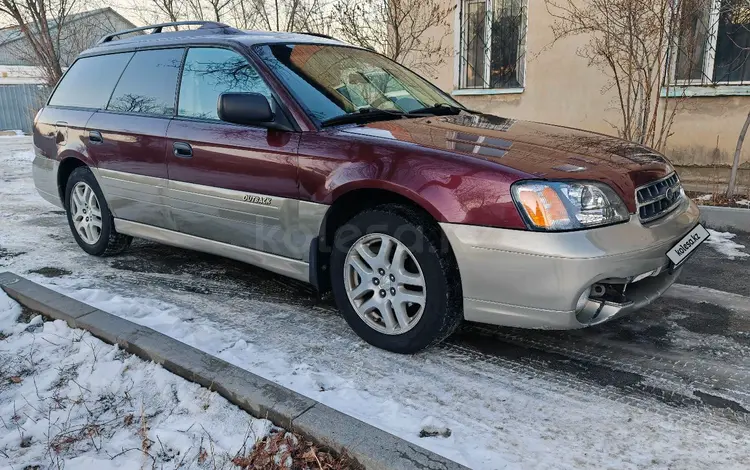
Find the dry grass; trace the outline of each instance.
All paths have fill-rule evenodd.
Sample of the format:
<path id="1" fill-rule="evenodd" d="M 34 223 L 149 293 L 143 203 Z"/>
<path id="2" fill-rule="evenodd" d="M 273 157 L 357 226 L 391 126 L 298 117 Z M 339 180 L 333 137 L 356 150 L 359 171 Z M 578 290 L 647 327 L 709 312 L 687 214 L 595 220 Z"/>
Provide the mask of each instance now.
<path id="1" fill-rule="evenodd" d="M 750 194 L 739 194 L 729 199 L 723 191 L 715 191 L 709 194 L 710 193 L 691 191 L 686 194 L 700 205 L 743 208 L 750 209 L 750 205 L 740 204 L 737 202 L 742 201 L 746 201 L 750 200 Z M 710 198 L 704 197 L 710 195 Z"/>
<path id="2" fill-rule="evenodd" d="M 243 470 L 295 470 L 299 469 L 324 470 L 352 470 L 362 468 L 358 464 L 345 456 L 337 456 L 327 451 L 318 448 L 298 435 L 289 432 L 279 431 L 272 434 L 257 442 L 248 455 L 244 456 L 239 455 L 233 459 L 232 463 Z"/>
<path id="3" fill-rule="evenodd" d="M 78 384 L 81 393 L 74 396 L 67 396 L 60 391 L 71 382 L 77 385 L 75 368 L 58 370 L 58 378 L 47 390 L 36 388 L 36 376 L 43 365 L 35 347 L 26 354 L 0 354 L 0 392 L 24 382 L 33 381 L 38 399 L 35 411 L 50 422 L 45 442 L 40 443 L 46 448 L 46 468 L 64 470 L 66 460 L 88 450 L 102 451 L 105 445 L 116 433 L 124 431 L 138 437 L 133 448 L 125 448 L 113 455 L 105 454 L 112 460 L 127 454 L 127 459 L 138 462 L 143 470 L 159 470 L 198 468 L 208 470 L 298 470 L 361 470 L 361 466 L 354 460 L 317 447 L 300 436 L 275 427 L 269 435 L 257 441 L 249 427 L 245 437 L 246 444 L 238 450 L 218 450 L 209 431 L 201 426 L 200 444 L 188 449 L 175 449 L 163 444 L 158 434 L 151 429 L 152 422 L 157 415 L 171 411 L 158 409 L 149 414 L 142 404 L 134 403 L 130 388 L 119 395 L 93 393 Z M 19 432 L 20 448 L 34 444 L 19 423 L 23 411 L 19 410 L 9 417 L 0 417 L 0 432 Z M 37 316 L 37 312 L 25 308 L 19 322 L 25 323 Z M 79 341 L 91 346 L 91 354 L 96 362 L 97 349 L 85 341 L 83 332 Z M 51 419 L 52 412 L 65 410 L 64 419 Z M 42 322 L 35 322 L 25 330 L 31 332 L 40 327 Z M 85 420 L 73 420 L 80 410 L 85 410 Z M 32 406 L 26 400 L 21 406 Z M 123 351 L 123 357 L 130 356 Z"/>

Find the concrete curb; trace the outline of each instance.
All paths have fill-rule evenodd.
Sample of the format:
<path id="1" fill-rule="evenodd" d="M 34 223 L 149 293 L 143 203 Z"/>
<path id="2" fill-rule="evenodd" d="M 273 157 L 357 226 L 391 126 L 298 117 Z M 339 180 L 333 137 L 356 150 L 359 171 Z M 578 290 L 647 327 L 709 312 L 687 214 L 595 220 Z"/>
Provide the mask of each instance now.
<path id="1" fill-rule="evenodd" d="M 95 336 L 149 361 L 154 361 L 173 373 L 215 391 L 240 408 L 257 417 L 267 418 L 276 425 L 299 433 L 319 445 L 330 448 L 340 453 L 345 452 L 369 470 L 466 469 L 465 467 L 295 392 L 162 334 L 65 296 L 12 273 L 0 273 L 0 287 L 12 298 L 29 308 L 51 318 L 63 320 L 71 327 L 85 329 Z"/>
<path id="2" fill-rule="evenodd" d="M 722 230 L 726 230 L 750 232 L 750 209 L 700 205 L 699 207 L 701 214 L 700 218 L 703 223 L 713 229 Z"/>

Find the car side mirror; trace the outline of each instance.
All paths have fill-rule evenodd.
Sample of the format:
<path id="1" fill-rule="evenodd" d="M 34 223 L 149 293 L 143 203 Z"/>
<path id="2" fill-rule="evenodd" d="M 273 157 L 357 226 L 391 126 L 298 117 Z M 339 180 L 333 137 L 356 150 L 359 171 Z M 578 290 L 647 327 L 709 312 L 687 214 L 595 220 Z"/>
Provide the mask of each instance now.
<path id="1" fill-rule="evenodd" d="M 264 95 L 257 93 L 224 93 L 220 95 L 218 105 L 218 117 L 223 121 L 239 124 L 250 125 L 256 125 L 266 127 L 273 127 L 274 119 L 274 114 L 271 108 L 268 100 Z"/>

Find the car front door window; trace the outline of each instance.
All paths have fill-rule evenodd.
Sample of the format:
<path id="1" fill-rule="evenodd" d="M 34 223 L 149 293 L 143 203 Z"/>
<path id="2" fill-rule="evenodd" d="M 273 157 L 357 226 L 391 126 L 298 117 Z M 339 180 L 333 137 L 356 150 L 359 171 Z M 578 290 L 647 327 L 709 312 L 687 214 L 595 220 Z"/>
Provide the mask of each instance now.
<path id="1" fill-rule="evenodd" d="M 256 69 L 248 63 L 246 59 L 237 53 L 228 49 L 208 48 L 193 48 L 188 51 L 183 71 L 179 97 L 178 116 L 202 119 L 218 120 L 217 107 L 218 98 L 223 93 L 233 92 L 250 93 L 259 93 L 265 95 L 273 107 L 274 102 L 270 90 L 258 73 Z"/>

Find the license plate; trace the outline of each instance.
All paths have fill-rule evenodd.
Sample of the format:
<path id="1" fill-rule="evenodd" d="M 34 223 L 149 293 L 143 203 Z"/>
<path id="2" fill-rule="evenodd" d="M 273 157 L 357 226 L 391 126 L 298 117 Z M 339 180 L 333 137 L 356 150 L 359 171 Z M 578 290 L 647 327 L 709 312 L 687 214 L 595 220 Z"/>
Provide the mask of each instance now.
<path id="1" fill-rule="evenodd" d="M 680 264 L 702 243 L 709 238 L 710 234 L 703 226 L 699 224 L 684 237 L 671 249 L 666 254 L 675 266 Z"/>

